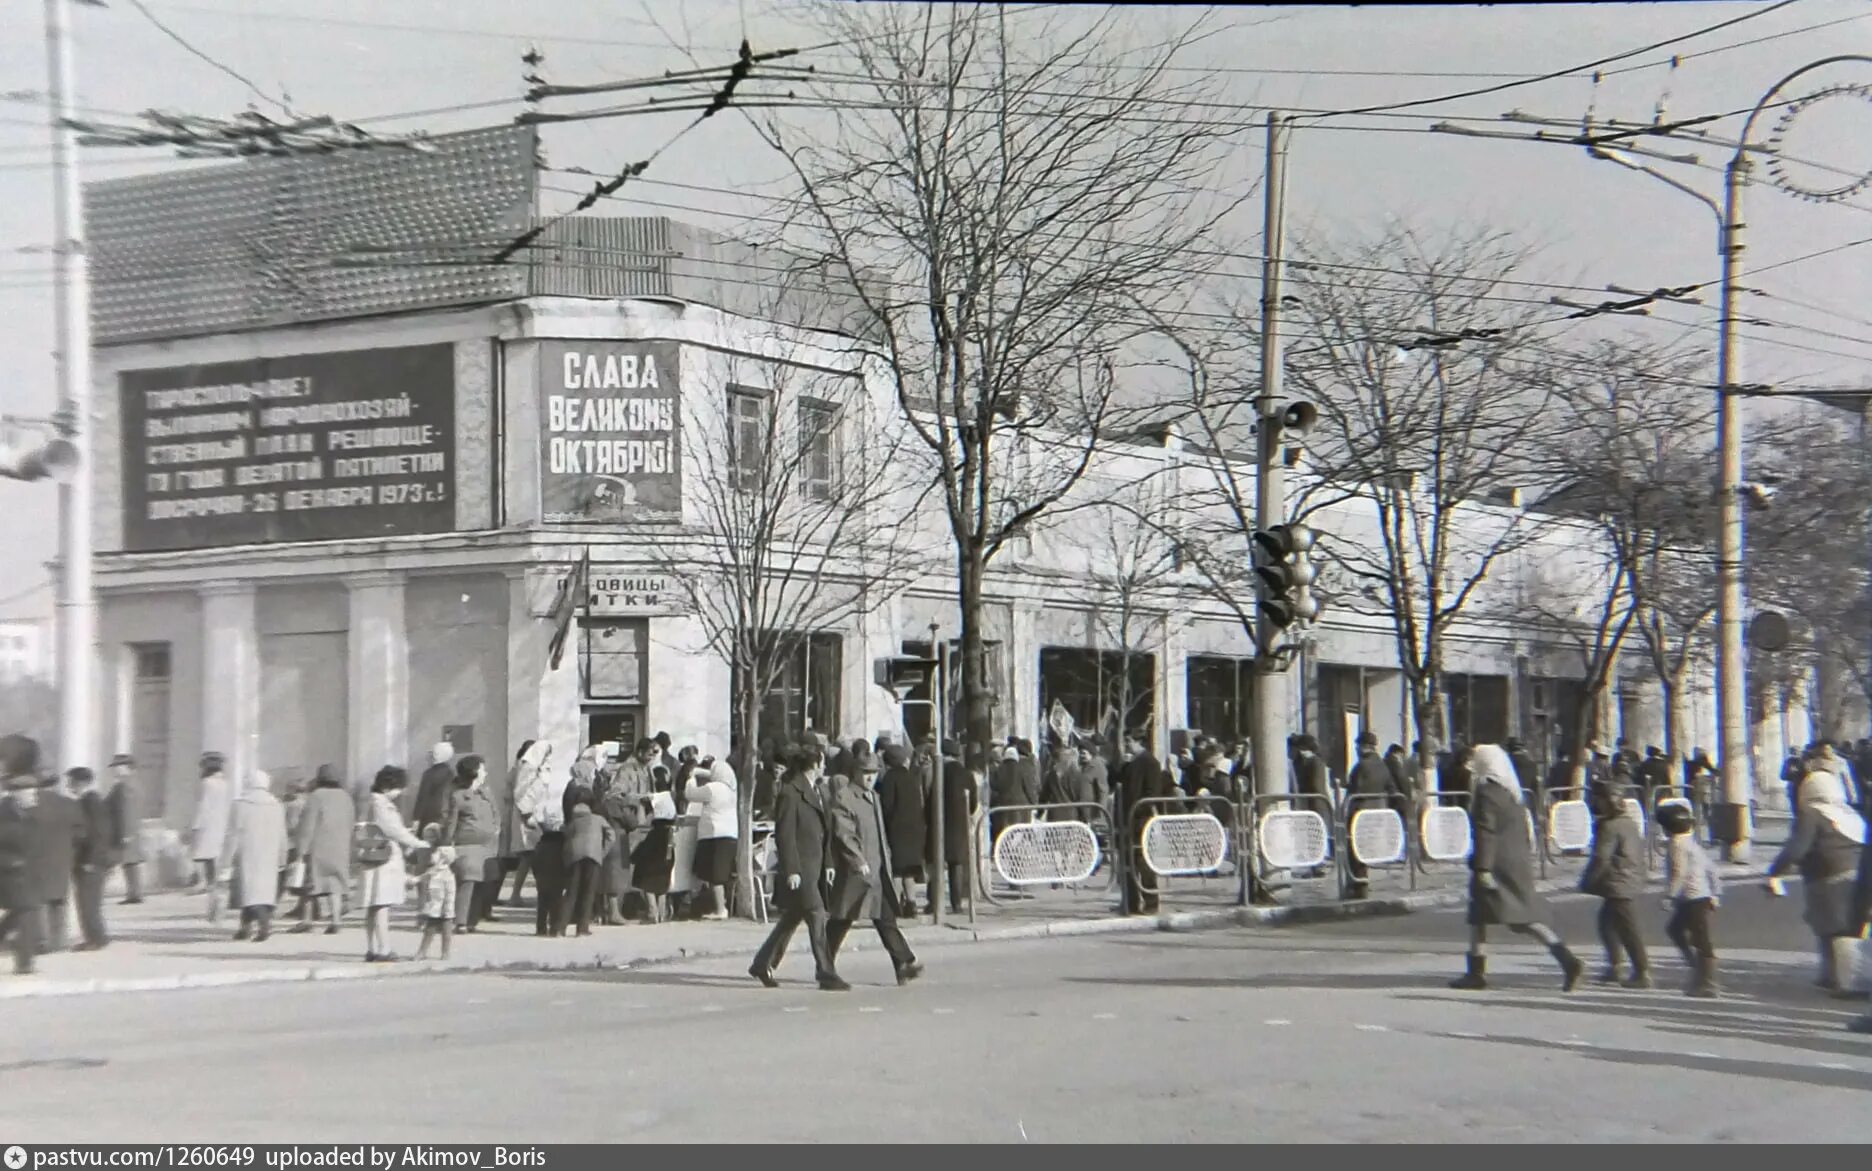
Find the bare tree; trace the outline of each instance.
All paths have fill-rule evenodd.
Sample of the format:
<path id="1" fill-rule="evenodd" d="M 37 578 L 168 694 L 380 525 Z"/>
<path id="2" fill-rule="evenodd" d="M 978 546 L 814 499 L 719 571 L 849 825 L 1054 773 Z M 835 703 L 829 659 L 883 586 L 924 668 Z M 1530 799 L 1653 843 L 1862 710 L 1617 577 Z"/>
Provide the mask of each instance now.
<path id="1" fill-rule="evenodd" d="M 1639 608 L 1627 562 L 1612 549 L 1601 544 L 1601 557 L 1584 556 L 1570 563 L 1573 573 L 1563 575 L 1547 568 L 1530 571 L 1521 598 L 1525 619 L 1531 615 L 1539 627 L 1578 654 L 1583 679 L 1574 725 L 1577 730 L 1568 764 L 1574 785 L 1583 784 L 1587 745 L 1606 736 L 1603 712 Z M 1589 549 L 1595 543 L 1590 528 L 1581 533 Z"/>
<path id="2" fill-rule="evenodd" d="M 1664 697 L 1668 756 L 1674 764 L 1684 757 L 1688 673 L 1707 643 L 1715 607 L 1713 541 L 1715 514 L 1711 480 L 1713 438 L 1705 357 L 1627 342 L 1605 342 L 1572 355 L 1554 410 L 1559 422 L 1551 457 L 1556 483 L 1545 507 L 1581 518 L 1623 570 L 1608 588 L 1630 594 L 1631 614 Z"/>
<path id="3" fill-rule="evenodd" d="M 767 700 L 816 634 L 882 607 L 923 569 L 914 520 L 900 513 L 906 490 L 901 431 L 884 425 L 861 377 L 853 372 L 738 356 L 723 358 L 728 392 L 720 401 L 699 403 L 685 422 L 683 441 L 687 488 L 698 523 L 682 539 L 655 542 L 654 555 L 681 589 L 711 648 L 732 667 L 732 704 L 738 731 L 739 827 L 736 903 L 743 913 L 752 913 L 751 831 L 757 757 Z M 780 735 L 798 735 L 807 728 L 772 729 Z M 838 727 L 812 729 L 837 734 Z"/>
<path id="4" fill-rule="evenodd" d="M 989 566 L 1030 524 L 1065 501 L 1122 415 L 1118 379 L 1149 309 L 1185 305 L 1197 269 L 1212 262 L 1217 222 L 1247 194 L 1245 183 L 1222 197 L 1204 189 L 1223 169 L 1242 125 L 1203 105 L 1215 90 L 1212 78 L 1174 66 L 1204 33 L 1200 20 L 1153 44 L 1136 44 L 1120 14 L 1033 8 L 879 5 L 826 8 L 829 30 L 855 60 L 852 72 L 800 84 L 837 115 L 831 131 L 768 119 L 760 131 L 790 164 L 799 186 L 788 237 L 834 271 L 856 274 L 864 307 L 852 333 L 876 340 L 910 432 L 926 454 L 952 541 L 961 624 L 962 688 L 967 738 L 979 746 L 991 733 L 982 597 Z"/>
<path id="5" fill-rule="evenodd" d="M 1162 638 L 1176 606 L 1178 557 L 1173 545 L 1146 519 L 1164 503 L 1163 480 L 1127 485 L 1106 502 L 1073 515 L 1072 542 L 1087 559 L 1087 573 L 1074 575 L 1067 596 L 1087 608 L 1091 634 L 1102 663 L 1106 646 L 1117 647 L 1118 671 L 1107 673 L 1100 667 L 1100 732 L 1105 733 L 1109 752 L 1117 756 L 1124 733 L 1138 727 L 1144 704 L 1154 701 L 1155 690 L 1140 693 L 1134 679 L 1138 663 L 1152 658 L 1143 648 Z M 1102 715 L 1107 711 L 1116 715 L 1108 731 Z"/>
<path id="6" fill-rule="evenodd" d="M 1480 605 L 1479 592 L 1498 560 L 1529 543 L 1544 523 L 1538 505 L 1554 393 L 1550 358 L 1511 284 L 1527 256 L 1493 232 L 1457 235 L 1431 246 L 1407 228 L 1395 227 L 1370 242 L 1343 249 L 1301 248 L 1283 310 L 1292 340 L 1285 369 L 1290 394 L 1314 402 L 1321 416 L 1307 443 L 1289 518 L 1322 527 L 1320 598 L 1325 605 L 1384 615 L 1391 623 L 1418 735 L 1426 744 L 1445 740 L 1444 646 L 1451 629 Z M 1229 380 L 1233 355 L 1206 357 L 1184 338 L 1192 391 L 1184 418 L 1200 483 L 1182 485 L 1191 510 L 1208 518 L 1189 522 L 1188 551 L 1218 597 L 1231 600 L 1245 626 L 1253 629 L 1252 590 L 1244 588 L 1254 524 L 1253 383 Z M 1255 333 L 1255 321 L 1242 314 L 1241 333 Z"/>

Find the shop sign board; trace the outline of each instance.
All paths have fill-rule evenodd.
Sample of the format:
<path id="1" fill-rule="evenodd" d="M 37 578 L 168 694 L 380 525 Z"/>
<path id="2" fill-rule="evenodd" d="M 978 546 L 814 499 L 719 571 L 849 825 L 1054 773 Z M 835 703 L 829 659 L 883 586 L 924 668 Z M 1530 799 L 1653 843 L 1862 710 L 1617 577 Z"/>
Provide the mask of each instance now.
<path id="1" fill-rule="evenodd" d="M 540 342 L 541 462 L 543 514 L 547 522 L 675 522 L 681 517 L 680 377 L 678 343 L 666 341 L 549 341 Z"/>
<path id="2" fill-rule="evenodd" d="M 686 610 L 684 596 L 677 581 L 671 575 L 613 566 L 594 565 L 589 580 L 587 612 L 590 617 L 616 617 L 678 614 Z"/>
<path id="3" fill-rule="evenodd" d="M 387 536 L 454 529 L 454 356 L 452 343 L 128 371 L 119 374 L 125 549 L 146 551 Z"/>

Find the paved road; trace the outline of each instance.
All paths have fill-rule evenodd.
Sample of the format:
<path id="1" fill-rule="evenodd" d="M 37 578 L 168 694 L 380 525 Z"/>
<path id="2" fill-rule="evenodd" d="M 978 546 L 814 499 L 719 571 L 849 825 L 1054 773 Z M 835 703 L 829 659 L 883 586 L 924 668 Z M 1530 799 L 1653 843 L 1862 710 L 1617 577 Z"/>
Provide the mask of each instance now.
<path id="1" fill-rule="evenodd" d="M 1496 957 L 1497 989 L 1479 996 L 1445 989 L 1462 944 L 1459 915 L 1442 913 L 1299 928 L 1101 937 L 931 949 L 926 980 L 899 990 L 875 949 L 848 956 L 849 995 L 813 991 L 804 949 L 789 959 L 782 990 L 765 991 L 741 974 L 746 962 L 699 962 L 632 973 L 458 976 L 71 998 L 0 1004 L 0 1141 L 992 1141 L 1872 1141 L 1872 1041 L 1842 1032 L 1847 1013 L 1814 991 L 1796 905 L 1736 890 L 1719 928 L 1735 994 L 1717 1003 L 1688 1001 L 1671 992 L 1584 991 L 1562 998 L 1544 952 L 1505 945 Z M 1584 943 L 1589 905 L 1563 904 L 1561 925 Z"/>

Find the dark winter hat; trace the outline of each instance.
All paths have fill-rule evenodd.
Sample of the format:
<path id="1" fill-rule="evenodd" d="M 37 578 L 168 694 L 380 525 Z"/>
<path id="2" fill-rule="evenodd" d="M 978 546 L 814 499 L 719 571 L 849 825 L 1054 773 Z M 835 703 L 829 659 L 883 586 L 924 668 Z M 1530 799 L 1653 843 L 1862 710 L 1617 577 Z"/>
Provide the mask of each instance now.
<path id="1" fill-rule="evenodd" d="M 910 755 L 907 749 L 902 746 L 894 744 L 884 746 L 882 753 L 884 764 L 891 768 L 898 768 L 907 766 L 910 760 Z"/>
<path id="2" fill-rule="evenodd" d="M 852 760 L 856 768 L 861 772 L 879 772 L 879 764 L 869 744 L 861 739 L 853 741 L 850 751 Z"/>
<path id="3" fill-rule="evenodd" d="M 1689 808 L 1679 803 L 1672 802 L 1660 805 L 1657 809 L 1655 816 L 1658 823 L 1667 833 L 1674 836 L 1690 833 L 1694 828 L 1694 818 Z"/>
<path id="4" fill-rule="evenodd" d="M 1358 746 L 1369 746 L 1375 748 L 1378 743 L 1378 739 L 1374 733 L 1368 730 L 1361 732 L 1357 739 Z"/>

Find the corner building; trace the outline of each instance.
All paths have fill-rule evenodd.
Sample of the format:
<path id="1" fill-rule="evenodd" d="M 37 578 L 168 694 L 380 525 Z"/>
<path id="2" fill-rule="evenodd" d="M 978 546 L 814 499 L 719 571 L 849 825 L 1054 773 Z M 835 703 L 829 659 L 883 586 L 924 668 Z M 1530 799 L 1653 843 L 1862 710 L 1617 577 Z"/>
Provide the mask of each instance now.
<path id="1" fill-rule="evenodd" d="M 800 371 L 816 381 L 812 410 L 831 412 L 829 460 L 847 436 L 890 425 L 898 406 L 836 324 L 853 319 L 838 287 L 777 287 L 772 258 L 666 218 L 539 217 L 535 132 L 505 127 L 436 138 L 434 152 L 265 160 L 95 184 L 87 195 L 95 270 L 95 482 L 101 759 L 130 751 L 144 774 L 149 816 L 183 828 L 193 815 L 197 756 L 211 749 L 281 782 L 334 763 L 356 788 L 387 762 L 417 769 L 439 739 L 505 767 L 526 739 L 547 739 L 563 767 L 583 743 L 655 733 L 725 752 L 731 739 L 731 671 L 684 600 L 683 577 L 719 573 L 697 489 L 765 410 L 791 417 Z M 1177 728 L 1246 733 L 1249 645 L 1238 620 L 1179 570 L 1133 601 L 1113 600 L 1114 539 L 1098 526 L 1043 526 L 1000 557 L 988 583 L 985 623 L 997 729 L 1038 739 L 1056 710 L 1083 727 L 1119 722 L 1151 729 L 1161 750 Z M 766 730 L 868 736 L 919 718 L 871 683 L 875 656 L 922 652 L 958 631 L 946 535 L 938 516 L 914 521 L 929 554 L 915 580 L 890 583 L 890 600 L 808 638 L 762 710 Z M 1294 711 L 1321 736 L 1336 771 L 1359 727 L 1407 742 L 1403 684 L 1383 618 L 1329 613 L 1292 681 Z M 1570 666 L 1519 630 L 1494 625 L 1465 636 L 1450 657 L 1462 731 L 1478 738 L 1542 728 Z M 1178 452 L 1175 437 L 1144 438 L 1106 457 L 1087 487 L 1121 490 Z M 548 662 L 554 600 L 571 567 L 589 553 L 592 579 L 559 669 Z M 540 233 L 512 264 L 486 260 L 532 228 Z"/>

